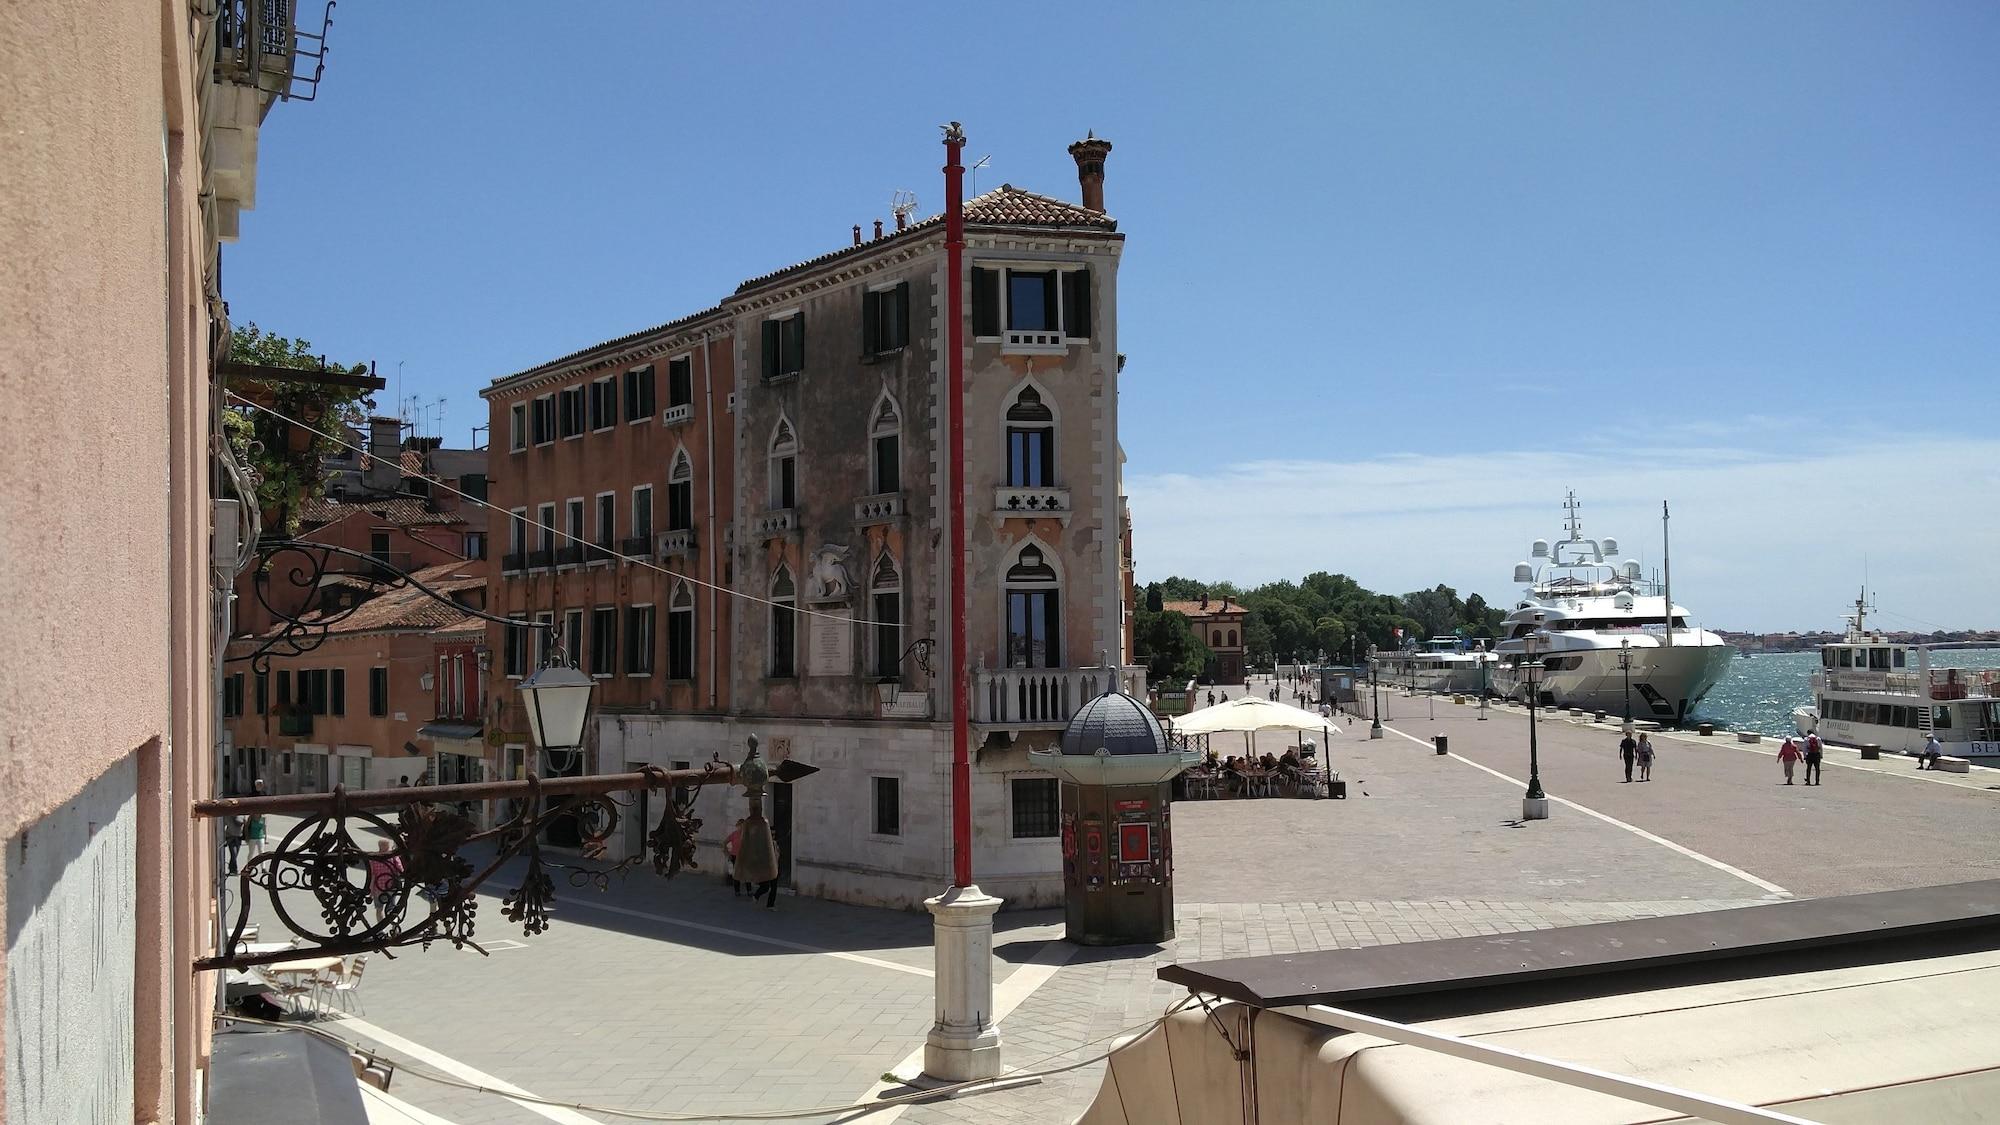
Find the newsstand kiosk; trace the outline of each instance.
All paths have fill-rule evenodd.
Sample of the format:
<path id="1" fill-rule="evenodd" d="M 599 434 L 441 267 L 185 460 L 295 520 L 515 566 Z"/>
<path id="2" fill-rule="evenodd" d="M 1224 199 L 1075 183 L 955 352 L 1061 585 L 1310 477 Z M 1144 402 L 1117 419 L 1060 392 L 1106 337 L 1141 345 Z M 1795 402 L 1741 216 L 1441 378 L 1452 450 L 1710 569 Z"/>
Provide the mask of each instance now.
<path id="1" fill-rule="evenodd" d="M 1030 752 L 1031 763 L 1061 779 L 1061 834 L 1067 941 L 1096 946 L 1165 942 L 1175 936 L 1169 816 L 1173 777 L 1200 761 L 1199 751 L 1172 749 L 1158 720 L 1142 702 L 1116 688 L 1084 704 L 1065 729 L 1058 750 Z"/>

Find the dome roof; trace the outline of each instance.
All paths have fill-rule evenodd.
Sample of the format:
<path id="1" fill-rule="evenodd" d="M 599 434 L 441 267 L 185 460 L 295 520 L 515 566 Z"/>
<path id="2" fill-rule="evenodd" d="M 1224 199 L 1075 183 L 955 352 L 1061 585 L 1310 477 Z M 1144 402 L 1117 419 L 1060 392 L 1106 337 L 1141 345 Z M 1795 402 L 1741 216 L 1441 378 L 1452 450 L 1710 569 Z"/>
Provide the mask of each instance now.
<path id="1" fill-rule="evenodd" d="M 1158 720 L 1143 703 L 1114 686 L 1110 691 L 1085 703 L 1071 720 L 1062 734 L 1060 744 L 1063 755 L 1095 755 L 1100 747 L 1113 756 L 1162 754 L 1168 750 L 1165 734 Z"/>

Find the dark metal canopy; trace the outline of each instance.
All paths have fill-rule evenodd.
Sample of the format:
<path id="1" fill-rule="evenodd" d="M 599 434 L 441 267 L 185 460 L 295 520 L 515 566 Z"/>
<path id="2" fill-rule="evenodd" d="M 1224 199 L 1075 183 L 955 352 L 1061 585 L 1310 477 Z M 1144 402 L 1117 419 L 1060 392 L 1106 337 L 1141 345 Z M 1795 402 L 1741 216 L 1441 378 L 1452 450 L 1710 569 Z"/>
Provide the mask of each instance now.
<path id="1" fill-rule="evenodd" d="M 1162 754 L 1168 750 L 1165 733 L 1159 721 L 1143 703 L 1114 686 L 1111 690 L 1085 703 L 1070 721 L 1061 737 L 1060 746 L 1064 755 L 1095 755 L 1101 747 L 1113 756 Z"/>

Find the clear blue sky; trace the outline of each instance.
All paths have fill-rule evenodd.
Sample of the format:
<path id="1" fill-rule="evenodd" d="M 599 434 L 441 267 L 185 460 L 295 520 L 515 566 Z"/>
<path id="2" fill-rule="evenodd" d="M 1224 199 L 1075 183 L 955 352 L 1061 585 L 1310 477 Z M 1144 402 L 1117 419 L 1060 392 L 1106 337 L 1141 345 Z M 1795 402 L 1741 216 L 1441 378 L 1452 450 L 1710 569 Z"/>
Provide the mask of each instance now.
<path id="1" fill-rule="evenodd" d="M 1327 567 L 1390 590 L 1446 581 L 1499 598 L 1528 539 L 1554 534 L 1563 487 L 1578 487 L 1597 525 L 1656 556 L 1658 499 L 1676 500 L 1676 594 L 1715 626 L 1829 627 L 1867 565 L 1887 608 L 1949 624 L 2000 625 L 2000 471 L 2000 143 L 2000 6 L 1985 3 L 1090 5 L 420 5 L 342 4 L 319 101 L 277 106 L 263 130 L 257 198 L 223 270 L 233 314 L 403 377 L 404 393 L 447 398 L 445 436 L 457 445 L 486 417 L 475 391 L 495 376 L 713 304 L 741 279 L 836 247 L 908 187 L 930 214 L 941 206 L 939 122 L 964 121 L 981 178 L 1075 198 L 1068 143 L 1089 128 L 1114 141 L 1105 194 L 1129 241 L 1121 280 L 1122 422 L 1142 578 L 1181 572 L 1251 581 Z M 1759 533 L 1786 565 L 1745 585 L 1741 538 Z"/>

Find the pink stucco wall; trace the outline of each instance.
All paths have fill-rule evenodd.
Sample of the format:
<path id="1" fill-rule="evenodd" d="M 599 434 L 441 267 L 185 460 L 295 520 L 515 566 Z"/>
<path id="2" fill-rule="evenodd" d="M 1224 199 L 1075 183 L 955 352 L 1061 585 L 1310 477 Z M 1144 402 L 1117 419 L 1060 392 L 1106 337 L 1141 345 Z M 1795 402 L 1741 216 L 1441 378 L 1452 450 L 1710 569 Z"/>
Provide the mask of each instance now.
<path id="1" fill-rule="evenodd" d="M 207 792 L 211 737 L 206 545 L 208 316 L 202 290 L 212 241 L 201 216 L 194 90 L 206 75 L 193 58 L 192 23 L 185 0 L 133 4 L 98 0 L 13 0 L 0 6 L 0 273 L 0 395 L 13 421 L 0 461 L 0 648 L 14 656 L 0 683 L 0 838 L 11 840 L 126 758 L 138 755 L 138 953 L 133 975 L 136 1120 L 193 1120 L 190 1078 L 206 1050 L 207 1024 L 198 981 L 183 968 L 198 953 L 206 914 L 205 854 L 185 812 L 189 799 Z"/>

